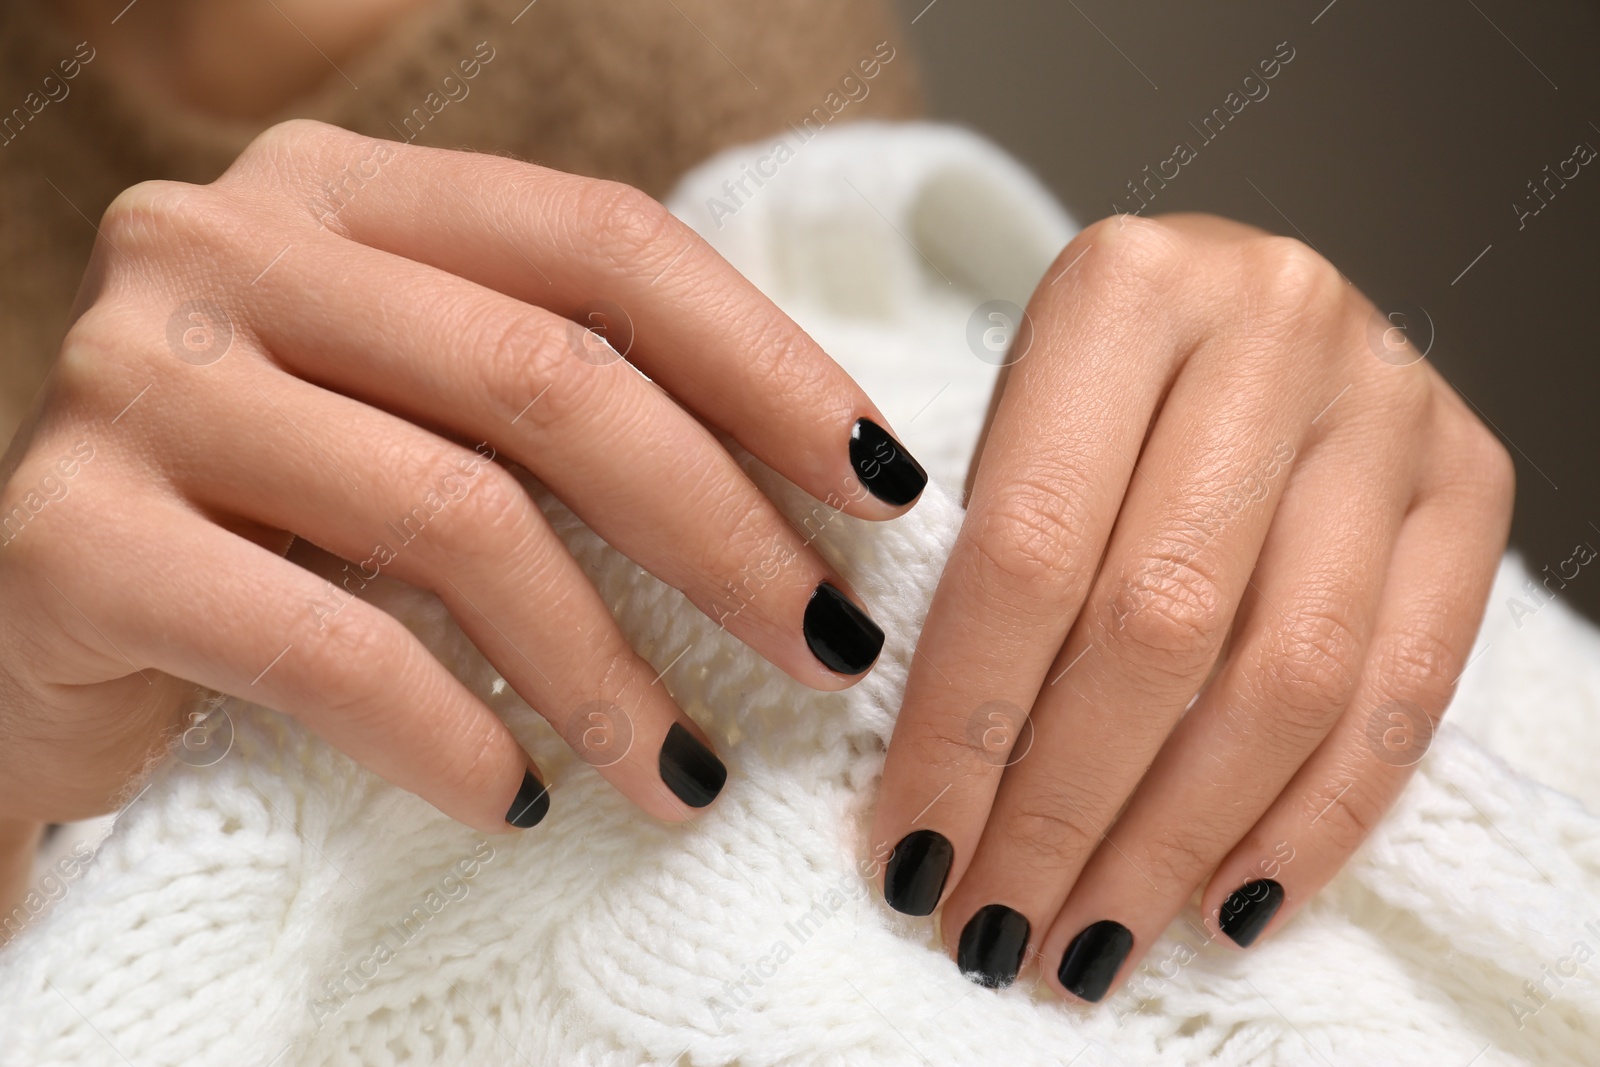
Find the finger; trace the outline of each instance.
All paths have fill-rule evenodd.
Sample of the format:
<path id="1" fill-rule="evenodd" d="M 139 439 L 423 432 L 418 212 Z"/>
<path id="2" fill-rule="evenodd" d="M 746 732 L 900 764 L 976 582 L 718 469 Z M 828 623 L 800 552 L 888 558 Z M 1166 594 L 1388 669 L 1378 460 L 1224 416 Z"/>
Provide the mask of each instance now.
<path id="1" fill-rule="evenodd" d="M 1268 347 L 1256 342 L 1258 322 L 1219 322 L 1199 344 L 1167 396 L 1127 493 L 1101 570 L 1044 689 L 1033 706 L 1034 744 L 1028 758 L 1006 770 L 967 878 L 977 877 L 976 893 L 994 894 L 1004 885 L 1006 900 L 963 898 L 962 907 L 947 909 L 942 925 L 953 942 L 974 908 L 1005 903 L 1039 933 L 1048 929 L 1081 870 L 1214 666 L 1257 560 L 1312 414 L 1314 376 L 1286 363 L 1291 353 L 1304 351 L 1329 324 L 1309 313 Z"/>
<path id="2" fill-rule="evenodd" d="M 44 824 L 30 819 L 0 818 L 0 947 L 4 947 L 26 924 L 28 912 L 21 908 L 33 875 L 34 864 L 43 835 Z"/>
<path id="3" fill-rule="evenodd" d="M 704 612 L 798 680 L 819 689 L 843 689 L 870 668 L 882 645 L 882 633 L 859 607 L 850 588 L 808 544 L 837 514 L 819 503 L 796 530 L 709 432 L 625 361 L 590 361 L 573 322 L 424 265 L 326 237 L 293 269 L 266 276 L 257 288 L 265 290 L 250 313 L 262 341 L 290 371 L 469 441 L 482 441 L 529 469 L 609 543 L 685 594 Z"/>
<path id="4" fill-rule="evenodd" d="M 447 815 L 486 833 L 534 825 L 549 806 L 541 776 L 503 723 L 456 680 L 398 620 L 362 601 L 351 601 L 338 614 L 320 620 L 307 606 L 325 601 L 327 583 L 261 547 L 222 530 L 187 509 L 130 500 L 121 509 L 164 533 L 160 540 L 129 539 L 115 557 L 94 555 L 61 592 L 65 600 L 95 603 L 96 621 L 85 627 L 86 616 L 63 620 L 90 645 L 107 643 L 137 671 L 151 668 L 291 715 L 316 734 L 395 785 L 421 796 Z"/>
<path id="5" fill-rule="evenodd" d="M 1166 741 L 1111 830 L 1083 868 L 1059 914 L 1049 921 L 1039 949 L 1048 978 L 1058 992 L 1096 1002 L 1128 974 L 1234 845 L 1268 807 L 1344 711 L 1357 683 L 1396 534 L 1415 483 L 1414 458 L 1403 446 L 1406 436 L 1394 431 L 1379 445 L 1365 427 L 1327 439 L 1298 465 L 1276 513 L 1233 633 L 1233 653 Z M 984 870 L 990 884 L 972 889 L 979 900 L 1002 889 L 1006 870 Z M 1132 945 L 1120 960 L 1109 951 Z"/>
<path id="6" fill-rule="evenodd" d="M 1158 311 L 1174 287 L 1158 291 L 1168 255 L 1176 255 L 1159 229 L 1137 221 L 1124 228 L 1093 226 L 1064 250 L 1060 259 L 1080 262 L 1070 284 L 1041 289 L 1030 306 L 1036 348 L 1054 355 L 1016 363 L 984 451 L 965 521 L 940 581 L 915 657 L 888 754 L 871 836 L 877 848 L 894 848 L 882 876 L 890 906 L 911 914 L 930 914 L 970 862 L 1004 766 L 1035 742 L 1026 718 L 1082 602 L 1107 540 L 1147 427 L 1187 342 L 1179 327 Z M 1061 396 L 1074 397 L 1072 418 L 1059 417 Z"/>
<path id="7" fill-rule="evenodd" d="M 1353 701 L 1330 735 L 1300 769 L 1265 814 L 1218 867 L 1202 898 L 1203 914 L 1233 942 L 1246 947 L 1278 927 L 1336 874 L 1395 800 L 1423 753 L 1465 667 L 1509 531 L 1513 480 L 1510 458 L 1446 388 L 1440 387 L 1434 417 L 1432 478 L 1423 486 L 1399 534 L 1371 644 Z"/>
<path id="8" fill-rule="evenodd" d="M 235 165 L 240 176 L 271 168 L 282 172 L 284 141 L 316 161 L 311 169 L 288 180 L 305 193 L 321 193 L 329 172 L 348 175 L 352 163 L 365 159 L 374 177 L 357 183 L 323 224 L 355 241 L 434 266 L 599 329 L 610 343 L 708 422 L 727 431 L 752 453 L 817 498 L 864 518 L 886 518 L 899 513 L 920 494 L 926 474 L 889 432 L 888 422 L 847 374 L 801 330 L 693 232 L 647 195 L 621 184 L 582 178 L 499 157 L 377 142 L 312 122 L 277 126 Z"/>
<path id="9" fill-rule="evenodd" d="M 355 596 L 382 574 L 437 592 L 467 635 L 520 695 L 631 801 L 659 819 L 682 820 L 712 802 L 727 774 L 701 733 L 671 700 L 655 671 L 630 647 L 594 587 L 514 477 L 487 455 L 444 440 L 387 413 L 312 386 L 260 364 L 239 361 L 235 392 L 260 402 L 220 433 L 201 427 L 181 430 L 186 451 L 207 456 L 206 463 L 179 479 L 178 489 L 215 511 L 279 524 L 352 563 L 299 606 L 309 630 L 331 627 L 360 602 Z"/>

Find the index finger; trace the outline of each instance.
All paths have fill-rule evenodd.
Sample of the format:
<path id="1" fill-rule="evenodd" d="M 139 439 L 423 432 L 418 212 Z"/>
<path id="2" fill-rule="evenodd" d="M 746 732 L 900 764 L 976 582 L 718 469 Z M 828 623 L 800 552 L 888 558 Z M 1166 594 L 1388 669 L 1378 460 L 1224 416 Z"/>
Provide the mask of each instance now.
<path id="1" fill-rule="evenodd" d="M 272 128 L 235 165 L 240 174 L 270 167 L 298 193 L 322 199 L 320 223 L 349 239 L 439 268 L 574 320 L 578 355 L 594 360 L 613 357 L 580 329 L 589 328 L 709 424 L 728 432 L 752 454 L 828 505 L 864 519 L 892 518 L 917 498 L 927 475 L 889 430 L 887 420 L 855 382 L 802 330 L 693 231 L 642 191 L 618 183 L 584 178 L 501 157 L 375 141 L 320 123 L 295 121 Z"/>
<path id="2" fill-rule="evenodd" d="M 1051 351 L 1015 363 L 981 459 L 966 519 L 937 590 L 917 650 L 885 766 L 872 838 L 879 848 L 894 847 L 883 872 L 885 899 L 908 914 L 930 914 L 971 863 L 1005 767 L 1025 756 L 1032 737 L 1028 715 L 1079 611 L 1113 526 L 1148 425 L 1186 346 L 1175 325 L 1150 309 L 1164 306 L 1155 289 L 1170 293 L 1168 231 L 1139 220 L 1101 223 L 1083 232 L 1058 258 L 1068 272 L 1058 284 L 1042 286 L 1030 304 L 1034 351 Z M 1060 412 L 1062 396 L 1073 397 L 1070 416 Z M 1040 810 L 1029 815 L 1047 821 L 1053 814 Z"/>

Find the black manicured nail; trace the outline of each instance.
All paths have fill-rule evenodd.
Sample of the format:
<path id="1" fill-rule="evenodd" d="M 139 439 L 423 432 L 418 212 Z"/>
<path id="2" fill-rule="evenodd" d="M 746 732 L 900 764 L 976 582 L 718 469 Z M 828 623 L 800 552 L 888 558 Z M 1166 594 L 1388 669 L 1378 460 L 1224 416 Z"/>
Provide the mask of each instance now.
<path id="1" fill-rule="evenodd" d="M 661 748 L 658 761 L 661 778 L 677 797 L 690 807 L 702 808 L 710 804 L 720 792 L 727 778 L 726 767 L 716 755 L 679 723 L 674 723 L 670 728 Z"/>
<path id="2" fill-rule="evenodd" d="M 893 436 L 869 419 L 861 418 L 853 425 L 849 447 L 852 464 L 868 490 L 881 500 L 895 506 L 904 505 L 916 499 L 927 485 L 926 471 Z"/>
<path id="3" fill-rule="evenodd" d="M 1113 920 L 1102 920 L 1087 927 L 1076 936 L 1065 951 L 1058 972 L 1058 979 L 1067 991 L 1086 1001 L 1098 1002 L 1109 988 L 1118 970 L 1133 946 L 1133 935 L 1125 926 Z"/>
<path id="4" fill-rule="evenodd" d="M 885 634 L 872 620 L 830 583 L 824 581 L 815 589 L 806 606 L 803 621 L 803 630 L 808 646 L 819 661 L 831 670 L 846 675 L 858 675 L 869 669 L 881 650 Z"/>
<path id="5" fill-rule="evenodd" d="M 542 782 L 530 772 L 525 770 L 523 781 L 515 798 L 506 815 L 506 822 L 515 828 L 526 829 L 535 826 L 547 815 L 550 804 L 548 790 Z"/>
<path id="6" fill-rule="evenodd" d="M 1219 917 L 1219 926 L 1239 947 L 1248 947 L 1258 938 L 1282 904 L 1285 894 L 1283 887 L 1273 879 L 1250 880 L 1229 896 L 1222 907 Z"/>
<path id="7" fill-rule="evenodd" d="M 1016 978 L 1021 966 L 1030 931 L 1030 925 L 1026 918 L 1014 909 L 1001 904 L 990 904 L 978 910 L 966 924 L 961 934 L 958 949 L 957 962 L 962 973 L 979 984 L 991 988 L 1005 988 Z"/>
<path id="8" fill-rule="evenodd" d="M 919 916 L 931 914 L 937 905 L 953 860 L 953 847 L 945 837 L 933 830 L 918 830 L 906 835 L 895 847 L 887 863 L 885 875 L 885 898 L 890 907 L 904 914 Z"/>

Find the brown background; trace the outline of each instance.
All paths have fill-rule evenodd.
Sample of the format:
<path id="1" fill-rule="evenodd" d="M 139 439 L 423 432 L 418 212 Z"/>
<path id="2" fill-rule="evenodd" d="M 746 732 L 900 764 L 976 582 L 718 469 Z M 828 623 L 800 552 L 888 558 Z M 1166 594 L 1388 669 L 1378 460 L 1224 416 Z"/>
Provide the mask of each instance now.
<path id="1" fill-rule="evenodd" d="M 1526 183 L 1570 157 L 1579 141 L 1600 149 L 1600 10 L 1580 0 L 1356 0 L 1187 4 L 1066 0 L 896 0 L 923 65 L 934 114 L 982 130 L 1036 169 L 1083 223 L 1106 215 L 1147 163 L 1153 169 L 1183 139 L 1200 150 L 1151 204 L 1151 211 L 1208 210 L 1309 241 L 1387 311 L 1411 307 L 1411 339 L 1420 345 L 1430 319 L 1435 337 L 1429 357 L 1499 433 L 1517 463 L 1519 483 L 1513 539 L 1535 571 L 1568 558 L 1579 541 L 1600 547 L 1594 404 L 1597 374 L 1594 318 L 1600 226 L 1600 159 L 1589 165 L 1521 229 L 1512 203 L 1533 204 Z M 1191 129 L 1285 40 L 1296 52 L 1263 99 L 1250 104 L 1208 145 Z M 1600 618 L 1600 573 L 1583 570 L 1561 595 Z"/>

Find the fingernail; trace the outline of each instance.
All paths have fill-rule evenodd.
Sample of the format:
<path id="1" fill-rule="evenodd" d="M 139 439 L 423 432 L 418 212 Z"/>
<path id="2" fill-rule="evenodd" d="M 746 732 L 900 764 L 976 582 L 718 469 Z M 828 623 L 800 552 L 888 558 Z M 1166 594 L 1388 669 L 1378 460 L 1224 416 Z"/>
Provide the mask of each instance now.
<path id="1" fill-rule="evenodd" d="M 918 830 L 906 835 L 896 846 L 887 863 L 885 873 L 885 898 L 890 907 L 904 914 L 922 916 L 931 914 L 937 905 L 953 860 L 953 847 L 944 836 L 932 830 Z"/>
<path id="2" fill-rule="evenodd" d="M 991 988 L 1004 988 L 1013 982 L 1019 972 L 1030 932 L 1030 925 L 1025 917 L 1015 910 L 1002 904 L 992 904 L 979 909 L 964 926 L 959 942 L 957 960 L 961 973 L 979 984 Z"/>
<path id="3" fill-rule="evenodd" d="M 547 814 L 550 806 L 548 789 L 540 780 L 529 771 L 525 770 L 523 780 L 518 792 L 507 813 L 505 820 L 509 825 L 521 829 L 531 828 L 539 823 Z"/>
<path id="4" fill-rule="evenodd" d="M 927 485 L 926 471 L 893 436 L 868 418 L 857 419 L 852 429 L 849 448 L 852 465 L 870 492 L 884 502 L 896 506 L 904 505 L 916 499 Z"/>
<path id="5" fill-rule="evenodd" d="M 1239 947 L 1248 947 L 1258 938 L 1282 904 L 1285 894 L 1283 887 L 1273 879 L 1250 880 L 1229 896 L 1222 907 L 1219 917 L 1219 926 Z"/>
<path id="6" fill-rule="evenodd" d="M 662 780 L 683 803 L 694 808 L 702 808 L 710 804 L 720 792 L 727 778 L 727 769 L 718 757 L 681 724 L 675 722 L 669 729 L 660 751 L 658 763 Z"/>
<path id="7" fill-rule="evenodd" d="M 870 668 L 881 650 L 885 634 L 871 619 L 830 583 L 824 581 L 815 589 L 806 606 L 803 621 L 803 630 L 808 646 L 819 661 L 831 670 L 844 675 L 858 675 Z"/>
<path id="8" fill-rule="evenodd" d="M 1098 1002 L 1109 988 L 1118 970 L 1132 948 L 1133 936 L 1125 926 L 1113 920 L 1102 920 L 1087 927 L 1076 936 L 1065 951 L 1058 972 L 1058 979 L 1067 991 L 1088 1002 Z"/>

